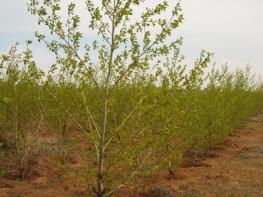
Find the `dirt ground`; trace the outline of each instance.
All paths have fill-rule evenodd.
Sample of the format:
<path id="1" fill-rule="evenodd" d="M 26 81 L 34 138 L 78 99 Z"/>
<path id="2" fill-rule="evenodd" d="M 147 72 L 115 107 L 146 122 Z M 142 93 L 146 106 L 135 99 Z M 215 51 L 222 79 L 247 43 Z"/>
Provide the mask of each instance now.
<path id="1" fill-rule="evenodd" d="M 235 134 L 227 139 L 224 144 L 218 146 L 214 152 L 203 158 L 197 166 L 190 166 L 180 168 L 176 175 L 172 180 L 167 180 L 167 173 L 162 173 L 149 177 L 145 180 L 151 189 L 147 193 L 133 194 L 123 194 L 123 196 L 136 197 L 134 196 L 147 197 L 263 197 L 263 112 L 252 118 L 241 128 L 237 130 Z M 59 173 L 49 168 L 48 161 L 42 160 L 38 162 L 38 172 L 42 172 L 35 179 L 26 181 L 18 181 L 11 178 L 0 178 L 0 197 L 58 197 L 62 196 L 67 197 L 87 196 L 85 188 L 80 185 L 76 186 L 68 185 L 67 181 L 59 179 Z"/>
<path id="2" fill-rule="evenodd" d="M 150 192 L 141 196 L 154 197 L 224 197 L 263 197 L 263 111 L 262 113 L 252 118 L 241 128 L 236 131 L 236 134 L 228 138 L 223 145 L 218 146 L 214 153 L 203 159 L 198 167 L 188 167 L 179 169 L 176 176 L 173 180 L 167 180 L 166 175 L 157 175 L 151 179 L 152 188 Z"/>

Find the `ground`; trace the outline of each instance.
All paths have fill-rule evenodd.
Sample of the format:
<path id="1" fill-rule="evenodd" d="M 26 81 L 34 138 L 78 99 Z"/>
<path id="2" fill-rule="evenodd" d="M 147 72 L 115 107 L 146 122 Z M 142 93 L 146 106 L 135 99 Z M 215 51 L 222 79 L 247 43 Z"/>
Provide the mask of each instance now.
<path id="1" fill-rule="evenodd" d="M 123 192 L 122 196 L 136 197 L 134 196 L 149 197 L 263 197 L 263 112 L 249 120 L 243 127 L 236 130 L 234 134 L 227 139 L 224 144 L 217 146 L 215 150 L 202 158 L 196 166 L 183 166 L 179 169 L 174 178 L 169 180 L 166 173 L 160 173 L 150 177 L 145 178 L 144 182 L 150 187 L 149 191 L 144 193 L 140 192 L 136 194 L 133 192 Z M 87 196 L 85 189 L 82 185 L 71 185 L 67 183 L 67 180 L 59 178 L 59 173 L 53 169 L 49 169 L 48 161 L 40 160 L 38 164 L 38 173 L 35 179 L 23 181 L 12 180 L 12 177 L 0 178 L 0 197 L 54 197 L 58 197 L 62 196 L 66 197 Z M 72 165 L 78 165 L 76 160 Z"/>
<path id="2" fill-rule="evenodd" d="M 219 145 L 216 150 L 201 161 L 199 166 L 183 168 L 179 169 L 176 176 L 173 180 L 168 180 L 165 175 L 157 175 L 151 179 L 152 189 L 151 194 L 145 194 L 145 196 L 155 196 L 170 197 L 174 196 L 183 197 L 263 197 L 263 114 L 259 114 L 248 121 L 243 127 L 238 129 L 233 136 L 230 136 L 223 145 Z"/>

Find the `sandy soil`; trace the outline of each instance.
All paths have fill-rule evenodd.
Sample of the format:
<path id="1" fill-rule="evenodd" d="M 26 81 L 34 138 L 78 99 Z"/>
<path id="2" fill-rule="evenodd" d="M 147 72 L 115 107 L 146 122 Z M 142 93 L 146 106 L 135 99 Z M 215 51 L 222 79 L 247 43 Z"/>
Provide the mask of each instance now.
<path id="1" fill-rule="evenodd" d="M 209 154 L 200 161 L 200 165 L 184 167 L 180 168 L 176 175 L 172 180 L 167 180 L 167 173 L 162 173 L 149 177 L 145 180 L 151 189 L 147 192 L 138 194 L 125 194 L 121 195 L 133 197 L 137 196 L 144 197 L 263 197 L 263 112 L 252 118 L 241 128 L 237 130 L 236 134 L 228 138 L 223 145 L 219 145 L 214 152 Z M 58 197 L 62 196 L 67 197 L 88 196 L 84 186 L 80 185 L 77 186 L 71 185 L 64 179 L 60 178 L 59 172 L 51 168 L 47 160 L 40 160 L 38 164 L 37 177 L 31 180 L 23 181 L 12 180 L 12 177 L 0 178 L 0 197 Z"/>

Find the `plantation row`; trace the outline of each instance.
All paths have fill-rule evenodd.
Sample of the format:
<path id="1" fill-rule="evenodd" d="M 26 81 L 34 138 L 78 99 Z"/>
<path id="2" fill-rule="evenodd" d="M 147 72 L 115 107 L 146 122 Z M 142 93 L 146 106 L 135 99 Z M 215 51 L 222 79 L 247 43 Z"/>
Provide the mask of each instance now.
<path id="1" fill-rule="evenodd" d="M 180 164 L 186 152 L 191 153 L 193 160 L 197 159 L 198 153 L 213 149 L 215 145 L 219 144 L 249 117 L 262 107 L 263 101 L 263 90 L 254 80 L 249 70 L 238 70 L 232 73 L 226 68 L 206 70 L 211 60 L 211 54 L 203 52 L 192 69 L 187 71 L 177 52 L 163 67 L 163 71 L 141 72 L 123 80 L 115 87 L 111 87 L 106 131 L 103 148 L 105 152 L 103 177 L 106 191 L 111 195 L 115 190 L 136 184 L 141 177 L 163 170 L 168 170 L 170 177 Z M 99 88 L 80 74 L 72 74 L 67 70 L 52 70 L 47 74 L 38 69 L 32 58 L 32 51 L 28 49 L 20 53 L 15 45 L 9 53 L 1 56 L 0 95 L 0 140 L 3 150 L 2 159 L 10 153 L 15 154 L 16 174 L 23 178 L 29 178 L 33 165 L 33 161 L 40 155 L 50 155 L 55 153 L 42 148 L 49 145 L 41 137 L 45 130 L 52 131 L 56 139 L 59 154 L 66 158 L 68 153 L 65 147 L 70 145 L 67 140 L 69 135 L 78 135 L 78 133 L 86 133 L 87 144 L 93 146 L 92 151 L 84 154 L 88 171 L 83 176 L 87 177 L 87 184 L 95 188 L 99 156 L 99 145 L 102 129 L 104 100 Z M 8 174 L 8 169 L 1 168 Z M 101 83 L 100 88 L 105 88 Z"/>
<path id="2" fill-rule="evenodd" d="M 37 68 L 30 47 L 31 41 L 27 41 L 27 49 L 21 52 L 16 44 L 7 54 L 0 56 L 0 135 L 3 167 L 0 168 L 1 174 L 13 174 L 21 178 L 30 178 L 37 157 L 48 158 L 67 175 L 72 150 L 78 150 L 82 162 L 75 174 L 81 183 L 85 182 L 90 193 L 98 197 L 113 196 L 120 189 L 141 186 L 141 178 L 165 169 L 171 177 L 186 155 L 198 160 L 198 153 L 213 149 L 217 144 L 222 143 L 235 127 L 239 126 L 250 116 L 263 106 L 263 91 L 261 85 L 255 81 L 248 69 L 230 72 L 227 67 L 207 69 L 212 62 L 212 54 L 203 51 L 192 67 L 185 66 L 179 50 L 183 40 L 175 34 L 184 19 L 180 2 L 167 0 L 147 2 L 143 0 L 85 0 L 81 2 L 65 4 L 59 0 L 28 0 L 28 11 L 37 18 L 38 24 L 46 29 L 45 33 L 35 32 L 36 39 L 45 45 L 55 56 L 55 61 L 47 74 Z M 86 11 L 88 15 L 80 15 L 81 11 Z"/>

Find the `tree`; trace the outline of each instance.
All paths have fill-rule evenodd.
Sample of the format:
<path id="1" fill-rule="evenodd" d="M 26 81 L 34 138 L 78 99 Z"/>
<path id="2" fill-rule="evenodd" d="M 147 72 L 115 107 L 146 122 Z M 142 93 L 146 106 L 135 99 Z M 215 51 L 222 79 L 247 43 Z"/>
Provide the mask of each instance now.
<path id="1" fill-rule="evenodd" d="M 88 118 L 92 125 L 92 142 L 96 150 L 97 159 L 96 163 L 97 169 L 97 180 L 96 193 L 98 197 L 109 196 L 122 187 L 126 186 L 126 183 L 122 183 L 110 189 L 104 187 L 108 175 L 105 167 L 110 161 L 109 157 L 115 156 L 108 154 L 110 148 L 118 137 L 118 132 L 124 128 L 124 126 L 135 114 L 142 102 L 145 102 L 147 96 L 145 92 L 141 92 L 133 108 L 128 110 L 129 112 L 116 123 L 114 129 L 111 123 L 112 116 L 114 113 L 111 106 L 118 91 L 122 86 L 123 83 L 128 84 L 132 81 L 140 80 L 146 88 L 153 81 L 143 81 L 143 75 L 149 75 L 155 78 L 154 72 L 151 73 L 152 65 L 160 65 L 164 57 L 179 46 L 183 40 L 180 38 L 175 38 L 175 31 L 183 21 L 183 17 L 181 10 L 180 2 L 172 3 L 173 1 L 164 0 L 152 6 L 147 6 L 147 1 L 141 0 L 103 0 L 99 1 L 87 0 L 85 2 L 86 8 L 90 16 L 90 20 L 87 32 L 80 32 L 81 16 L 76 14 L 76 4 L 70 3 L 67 7 L 67 16 L 65 20 L 62 16 L 64 11 L 61 0 L 31 0 L 28 4 L 28 9 L 33 15 L 37 15 L 39 24 L 48 27 L 53 38 L 42 34 L 36 31 L 36 36 L 39 41 L 43 41 L 50 50 L 56 54 L 56 63 L 53 68 L 60 65 L 60 70 L 66 71 L 71 78 L 83 84 L 89 84 L 94 92 L 99 92 L 99 102 L 97 109 L 91 109 L 83 87 L 82 92 L 83 98 Z M 98 35 L 92 42 L 85 42 L 85 33 L 94 32 Z M 138 174 L 141 169 L 141 164 L 138 164 L 131 174 L 125 179 L 128 181 Z M 139 156 L 141 151 L 135 151 L 138 159 L 144 155 Z M 135 158 L 133 163 L 137 162 Z"/>
<path id="2" fill-rule="evenodd" d="M 33 53 L 29 47 L 32 41 L 27 41 L 27 45 L 26 50 L 22 51 L 22 52 L 18 50 L 18 44 L 12 47 L 6 55 L 0 55 L 0 59 L 1 63 L 0 68 L 0 114 L 1 127 L 0 128 L 0 140 L 4 142 L 5 146 L 9 147 L 14 149 L 15 156 L 11 159 L 14 159 L 18 172 L 16 172 L 16 176 L 23 178 L 21 179 L 29 178 L 31 174 L 34 162 L 41 148 L 39 145 L 39 135 L 43 120 L 43 110 L 41 100 L 41 91 L 40 86 L 41 86 L 44 74 L 41 70 L 37 68 L 35 61 L 33 59 Z"/>

